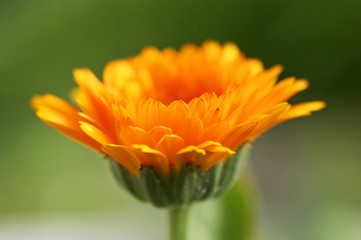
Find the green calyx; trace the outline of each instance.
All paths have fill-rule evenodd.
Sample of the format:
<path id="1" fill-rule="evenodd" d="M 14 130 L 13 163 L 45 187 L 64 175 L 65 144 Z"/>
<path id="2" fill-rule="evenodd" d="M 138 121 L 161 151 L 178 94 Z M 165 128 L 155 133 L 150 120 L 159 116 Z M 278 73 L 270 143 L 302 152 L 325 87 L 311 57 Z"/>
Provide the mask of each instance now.
<path id="1" fill-rule="evenodd" d="M 150 167 L 146 167 L 140 171 L 139 175 L 137 176 L 127 170 L 120 164 L 116 161 L 110 158 L 109 159 L 110 164 L 113 174 L 119 183 L 133 195 L 137 198 L 143 201 L 152 203 L 155 207 L 163 207 L 188 205 L 195 201 L 200 201 L 217 196 L 229 188 L 239 176 L 248 157 L 249 148 L 249 144 L 244 144 L 237 150 L 236 154 L 229 157 L 223 162 L 219 162 L 206 172 L 199 167 L 195 167 L 191 164 L 187 166 L 185 164 L 178 173 L 172 168 L 168 179 Z"/>

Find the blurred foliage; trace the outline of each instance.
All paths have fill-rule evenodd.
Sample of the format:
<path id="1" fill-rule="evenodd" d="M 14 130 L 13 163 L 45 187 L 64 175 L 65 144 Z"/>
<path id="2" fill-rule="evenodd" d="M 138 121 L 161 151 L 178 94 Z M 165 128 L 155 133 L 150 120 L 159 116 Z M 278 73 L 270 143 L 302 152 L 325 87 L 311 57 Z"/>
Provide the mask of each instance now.
<path id="1" fill-rule="evenodd" d="M 49 0 L 1 0 L 0 5 L 0 180 L 0 219 L 23 215 L 40 216 L 51 213 L 78 212 L 112 209 L 119 206 L 124 206 L 120 212 L 133 206 L 133 199 L 118 189 L 101 157 L 65 138 L 39 121 L 29 106 L 29 99 L 33 94 L 49 92 L 68 99 L 68 91 L 75 86 L 71 73 L 75 67 L 89 67 L 101 78 L 103 67 L 108 61 L 138 54 L 144 46 L 151 45 L 161 48 L 169 46 L 178 48 L 186 42 L 200 43 L 207 39 L 235 42 L 247 56 L 261 59 L 267 67 L 280 63 L 285 67 L 283 77 L 293 75 L 310 79 L 310 89 L 296 97 L 292 102 L 321 99 L 328 102 L 328 108 L 310 118 L 292 121 L 273 130 L 257 141 L 252 158 L 265 200 L 265 229 L 268 239 L 318 239 L 358 239 L 359 235 L 354 238 L 345 235 L 356 222 L 361 223 L 360 215 L 354 214 L 361 209 L 360 171 L 361 166 L 360 157 L 361 87 L 359 80 L 359 68 L 361 61 L 361 30 L 361 1 L 355 0 L 287 0 L 198 1 L 96 0 Z"/>

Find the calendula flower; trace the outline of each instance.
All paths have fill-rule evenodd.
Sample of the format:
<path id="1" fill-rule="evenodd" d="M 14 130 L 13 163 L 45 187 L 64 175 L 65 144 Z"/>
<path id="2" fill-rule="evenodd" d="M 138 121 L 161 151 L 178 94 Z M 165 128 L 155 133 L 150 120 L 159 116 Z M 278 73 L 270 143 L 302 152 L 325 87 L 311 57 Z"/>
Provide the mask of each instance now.
<path id="1" fill-rule="evenodd" d="M 151 170 L 153 174 L 172 185 L 166 186 L 172 188 L 181 172 L 194 171 L 199 178 L 211 173 L 216 164 L 221 165 L 236 155 L 237 149 L 250 143 L 268 129 L 284 121 L 306 115 L 321 109 L 326 105 L 322 102 L 316 101 L 292 105 L 287 102 L 291 97 L 308 87 L 308 81 L 291 77 L 276 82 L 283 68 L 278 65 L 266 70 L 261 61 L 245 57 L 233 43 L 220 44 L 213 41 L 207 41 L 200 47 L 190 44 L 185 45 L 179 52 L 171 48 L 160 50 L 148 46 L 136 57 L 111 62 L 104 68 L 103 83 L 88 69 L 76 69 L 73 73 L 78 87 L 70 94 L 80 109 L 53 95 L 47 94 L 33 97 L 31 103 L 39 118 L 66 135 L 114 160 L 122 168 L 114 171 L 123 176 L 121 181 L 134 194 L 143 199 L 149 199 L 149 194 L 137 193 L 141 185 L 135 182 L 143 178 L 140 173 Z M 149 185 L 148 173 L 142 181 Z M 164 205 L 172 204 L 172 200 L 166 199 Z M 184 186 L 186 182 L 182 181 L 180 185 Z M 199 194 L 199 199 L 205 196 Z M 133 182 L 129 188 L 129 181 Z"/>

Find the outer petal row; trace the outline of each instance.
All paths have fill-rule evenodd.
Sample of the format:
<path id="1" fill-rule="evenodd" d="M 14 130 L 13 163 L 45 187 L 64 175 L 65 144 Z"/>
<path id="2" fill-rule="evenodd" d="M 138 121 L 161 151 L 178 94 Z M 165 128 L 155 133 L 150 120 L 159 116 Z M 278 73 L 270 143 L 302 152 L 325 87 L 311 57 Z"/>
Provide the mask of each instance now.
<path id="1" fill-rule="evenodd" d="M 86 145 L 91 148 L 99 152 L 102 152 L 101 148 L 101 144 L 95 141 L 91 138 L 81 129 L 79 125 L 79 121 L 87 122 L 88 120 L 80 115 L 77 109 L 65 101 L 53 95 L 47 94 L 41 96 L 36 96 L 32 98 L 31 103 L 32 107 L 35 109 L 37 116 L 45 122 L 71 138 Z"/>

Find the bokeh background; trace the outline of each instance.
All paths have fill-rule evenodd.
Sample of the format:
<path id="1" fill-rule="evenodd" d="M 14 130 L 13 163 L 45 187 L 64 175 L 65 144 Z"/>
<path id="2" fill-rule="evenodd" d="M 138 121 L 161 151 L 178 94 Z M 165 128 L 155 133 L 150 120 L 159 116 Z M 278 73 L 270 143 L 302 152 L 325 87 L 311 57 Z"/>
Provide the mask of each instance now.
<path id="1" fill-rule="evenodd" d="M 0 6 L 0 239 L 164 239 L 165 225 L 164 213 L 144 204 L 139 203 L 117 186 L 101 156 L 73 142 L 39 121 L 28 105 L 32 94 L 49 92 L 68 99 L 69 90 L 75 86 L 71 73 L 75 67 L 88 67 L 101 77 L 103 67 L 108 61 L 135 55 L 145 46 L 152 45 L 161 48 L 169 46 L 177 48 L 188 42 L 199 44 L 208 39 L 235 42 L 247 56 L 261 59 L 267 67 L 280 63 L 285 67 L 282 77 L 293 75 L 310 79 L 310 88 L 291 101 L 324 100 L 329 104 L 326 109 L 309 117 L 293 120 L 271 130 L 255 142 L 251 158 L 251 163 L 263 200 L 261 229 L 265 240 L 356 240 L 361 238 L 361 86 L 360 82 L 361 56 L 361 0 L 277 0 L 205 1 L 87 0 L 63 0 L 53 1 L 25 0 L 7 1 L 1 0 Z"/>

